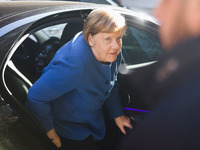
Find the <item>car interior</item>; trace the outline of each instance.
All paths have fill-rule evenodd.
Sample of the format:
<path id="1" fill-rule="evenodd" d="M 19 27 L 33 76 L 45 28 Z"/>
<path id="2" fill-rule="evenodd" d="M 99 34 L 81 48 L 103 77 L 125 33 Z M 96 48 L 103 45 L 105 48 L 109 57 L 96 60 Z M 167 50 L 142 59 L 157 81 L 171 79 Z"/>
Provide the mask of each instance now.
<path id="1" fill-rule="evenodd" d="M 82 31 L 83 26 L 83 22 L 68 22 L 70 23 L 66 23 L 60 38 L 54 36 L 52 37 L 48 37 L 48 39 L 41 44 L 40 44 L 34 40 L 31 36 L 26 39 L 17 49 L 15 54 L 14 54 L 9 62 L 5 72 L 6 82 L 8 87 L 14 96 L 20 101 L 24 104 L 25 104 L 28 91 L 28 90 L 36 80 L 37 80 L 41 73 L 43 68 L 50 62 L 53 57 L 55 53 L 62 45 L 66 43 L 73 38 L 74 35 L 79 32 Z"/>

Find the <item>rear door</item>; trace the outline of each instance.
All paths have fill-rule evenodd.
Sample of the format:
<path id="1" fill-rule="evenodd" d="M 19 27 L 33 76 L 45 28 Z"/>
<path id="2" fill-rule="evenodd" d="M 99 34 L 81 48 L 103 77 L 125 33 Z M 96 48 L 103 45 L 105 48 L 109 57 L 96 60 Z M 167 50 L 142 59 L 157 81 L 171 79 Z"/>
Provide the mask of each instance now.
<path id="1" fill-rule="evenodd" d="M 145 103 L 141 101 L 140 96 L 141 98 L 139 91 L 141 91 L 140 87 L 134 80 L 134 78 L 141 70 L 158 61 L 158 60 L 164 53 L 161 46 L 157 30 L 159 26 L 156 23 L 146 20 L 145 17 L 141 16 L 137 18 L 133 16 L 126 16 L 127 23 L 128 27 L 125 35 L 123 39 L 122 53 L 123 57 L 123 61 L 118 77 L 118 81 L 120 85 L 120 93 L 121 101 L 125 111 L 125 113 L 133 119 L 140 117 L 149 112 L 149 108 Z M 127 77 L 128 73 L 129 77 Z M 130 75 L 131 73 L 131 79 Z"/>

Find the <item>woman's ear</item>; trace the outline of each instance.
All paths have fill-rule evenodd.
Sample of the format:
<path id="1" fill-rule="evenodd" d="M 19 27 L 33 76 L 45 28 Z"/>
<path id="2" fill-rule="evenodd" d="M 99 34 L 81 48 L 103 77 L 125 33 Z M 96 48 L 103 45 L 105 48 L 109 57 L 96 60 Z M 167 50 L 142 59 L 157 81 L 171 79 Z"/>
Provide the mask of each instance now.
<path id="1" fill-rule="evenodd" d="M 94 43 L 94 36 L 91 35 L 91 33 L 89 33 L 88 38 L 88 42 L 91 47 L 93 47 Z"/>

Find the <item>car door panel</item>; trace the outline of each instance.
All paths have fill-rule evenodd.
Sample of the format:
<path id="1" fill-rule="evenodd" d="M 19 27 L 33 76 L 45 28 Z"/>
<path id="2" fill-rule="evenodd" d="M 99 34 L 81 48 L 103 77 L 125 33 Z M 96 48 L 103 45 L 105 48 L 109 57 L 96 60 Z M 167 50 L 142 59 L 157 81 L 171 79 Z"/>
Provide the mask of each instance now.
<path id="1" fill-rule="evenodd" d="M 138 81 L 138 74 L 144 69 L 150 65 L 154 64 L 164 53 L 161 47 L 158 35 L 157 33 L 158 25 L 150 25 L 135 21 L 135 18 L 128 18 L 127 23 L 128 24 L 127 31 L 123 39 L 122 53 L 123 57 L 123 62 L 120 69 L 118 77 L 118 81 L 120 86 L 120 90 L 119 92 L 122 104 L 124 108 L 125 113 L 132 118 L 139 117 L 141 118 L 144 114 L 150 113 L 150 105 L 142 100 L 143 95 L 142 94 L 144 89 L 146 83 L 141 82 L 143 81 Z"/>

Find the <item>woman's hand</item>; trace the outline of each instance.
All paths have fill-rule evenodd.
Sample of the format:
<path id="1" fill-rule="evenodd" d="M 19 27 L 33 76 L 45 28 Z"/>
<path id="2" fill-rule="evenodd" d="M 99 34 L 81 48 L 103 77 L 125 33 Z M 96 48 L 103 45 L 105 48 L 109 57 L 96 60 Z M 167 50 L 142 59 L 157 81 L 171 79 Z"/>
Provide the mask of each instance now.
<path id="1" fill-rule="evenodd" d="M 60 138 L 57 134 L 54 128 L 49 131 L 47 133 L 48 138 L 52 140 L 52 141 L 58 148 L 61 147 L 61 143 Z"/>
<path id="2" fill-rule="evenodd" d="M 119 128 L 123 134 L 126 134 L 126 132 L 124 128 L 124 127 L 128 127 L 128 128 L 132 129 L 132 126 L 130 122 L 130 118 L 126 116 L 122 115 L 124 116 L 120 116 L 114 119 L 116 124 Z"/>

